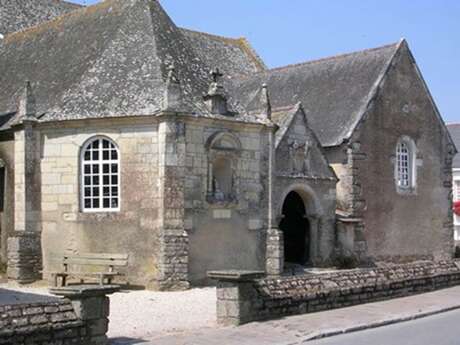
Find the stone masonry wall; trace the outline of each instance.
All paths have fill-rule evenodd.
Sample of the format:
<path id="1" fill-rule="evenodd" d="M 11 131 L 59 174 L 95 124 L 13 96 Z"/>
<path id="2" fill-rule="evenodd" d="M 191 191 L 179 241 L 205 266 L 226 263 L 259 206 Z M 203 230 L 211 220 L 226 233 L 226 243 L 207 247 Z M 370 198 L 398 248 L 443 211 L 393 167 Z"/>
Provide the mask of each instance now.
<path id="1" fill-rule="evenodd" d="M 252 126 L 243 123 L 200 121 L 188 121 L 185 130 L 186 147 L 185 156 L 185 220 L 184 225 L 189 236 L 190 249 L 189 266 L 190 281 L 195 284 L 204 284 L 208 282 L 206 276 L 207 271 L 233 268 L 263 270 L 265 255 L 265 230 L 267 218 L 268 169 L 267 165 L 268 155 L 267 132 L 260 126 Z M 242 146 L 237 150 L 212 151 L 218 155 L 228 155 L 232 161 L 233 194 L 235 199 L 221 202 L 209 200 L 210 170 L 213 154 L 207 146 L 212 138 L 223 133 L 228 133 Z"/>
<path id="2" fill-rule="evenodd" d="M 17 345 L 32 344 L 36 345 L 57 344 L 67 345 L 68 344 L 90 344 L 83 341 L 88 340 L 85 326 L 83 322 L 78 319 L 70 301 L 66 300 L 59 300 L 37 303 L 5 305 L 0 305 L 0 344 Z"/>
<path id="3" fill-rule="evenodd" d="M 135 285 L 149 286 L 157 277 L 159 245 L 158 234 L 158 210 L 160 206 L 160 200 L 158 180 L 158 127 L 156 123 L 135 121 L 112 120 L 74 124 L 75 128 L 42 128 L 41 186 L 42 194 L 41 211 L 43 231 L 42 236 L 44 259 L 44 274 L 60 268 L 51 259 L 51 254 L 87 252 L 98 253 L 127 253 L 129 258 L 126 280 Z M 80 197 L 80 150 L 87 140 L 96 136 L 103 136 L 112 140 L 118 147 L 120 154 L 120 212 L 101 212 L 91 213 L 81 212 Z"/>
<path id="4" fill-rule="evenodd" d="M 68 296 L 68 298 L 47 298 L 39 302 L 29 303 L 18 303 L 7 305 L 0 305 L 0 344 L 7 345 L 48 345 L 52 344 L 65 345 L 69 344 L 76 345 L 107 345 L 108 341 L 107 335 L 109 320 L 110 301 L 106 294 L 110 294 L 118 290 L 118 286 L 103 287 L 93 286 L 80 286 L 73 287 L 77 291 L 69 291 L 69 288 L 58 288 L 53 292 L 61 296 Z"/>
<path id="5" fill-rule="evenodd" d="M 301 276 L 270 278 L 249 282 L 219 282 L 217 294 L 218 298 L 217 309 L 219 324 L 240 324 L 252 321 L 276 318 L 282 316 L 301 314 L 371 302 L 410 295 L 460 284 L 460 263 L 451 261 L 436 262 L 426 261 L 407 264 L 393 265 L 371 269 L 361 269 L 325 274 L 312 274 Z"/>
<path id="6" fill-rule="evenodd" d="M 14 232 L 14 153 L 14 135 L 2 135 L 0 139 L 0 158 L 3 162 L 5 171 L 3 209 L 0 213 L 0 262 L 5 263 L 7 262 L 7 242 L 9 235 Z"/>

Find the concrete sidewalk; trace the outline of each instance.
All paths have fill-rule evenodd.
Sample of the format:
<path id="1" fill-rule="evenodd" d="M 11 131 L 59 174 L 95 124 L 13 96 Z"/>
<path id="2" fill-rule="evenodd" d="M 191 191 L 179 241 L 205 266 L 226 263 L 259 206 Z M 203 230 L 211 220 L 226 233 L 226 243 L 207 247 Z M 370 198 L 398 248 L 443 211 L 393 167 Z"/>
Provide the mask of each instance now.
<path id="1" fill-rule="evenodd" d="M 237 327 L 214 329 L 208 329 L 182 334 L 159 337 L 148 343 L 158 345 L 248 345 L 288 345 L 301 344 L 307 341 L 324 337 L 410 320 L 460 308 L 460 286 L 428 293 L 386 301 L 315 313 L 289 317 L 271 321 L 261 322 L 256 322 Z"/>

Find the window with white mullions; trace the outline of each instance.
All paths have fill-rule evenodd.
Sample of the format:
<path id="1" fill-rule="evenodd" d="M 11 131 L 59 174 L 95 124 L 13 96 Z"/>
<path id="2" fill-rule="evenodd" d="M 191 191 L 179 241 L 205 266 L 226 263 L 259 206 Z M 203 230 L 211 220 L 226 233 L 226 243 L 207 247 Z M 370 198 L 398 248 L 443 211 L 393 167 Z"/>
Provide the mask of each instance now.
<path id="1" fill-rule="evenodd" d="M 106 138 L 97 137 L 89 141 L 84 147 L 82 151 L 81 163 L 82 179 L 81 185 L 82 205 L 83 212 L 97 212 L 118 211 L 120 206 L 119 161 L 119 154 L 118 149 L 112 141 Z"/>
<path id="2" fill-rule="evenodd" d="M 397 147 L 397 158 L 398 180 L 398 186 L 404 188 L 410 188 L 410 172 L 411 168 L 410 159 L 410 150 L 408 146 L 405 142 L 400 142 Z"/>
<path id="3" fill-rule="evenodd" d="M 397 144 L 396 151 L 395 174 L 395 178 L 397 187 L 400 192 L 415 192 L 416 184 L 416 148 L 415 144 L 412 139 L 406 136 L 400 138 Z"/>

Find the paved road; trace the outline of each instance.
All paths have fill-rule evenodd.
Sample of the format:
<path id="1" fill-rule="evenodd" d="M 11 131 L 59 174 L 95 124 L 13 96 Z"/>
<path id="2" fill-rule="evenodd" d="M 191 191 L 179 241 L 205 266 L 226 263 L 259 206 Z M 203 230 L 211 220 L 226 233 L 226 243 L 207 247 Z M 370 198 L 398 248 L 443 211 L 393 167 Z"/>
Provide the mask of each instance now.
<path id="1" fill-rule="evenodd" d="M 172 334 L 159 334 L 155 337 L 144 339 L 148 345 L 285 345 L 315 344 L 307 340 L 316 338 L 321 335 L 331 335 L 393 323 L 416 318 L 454 309 L 459 310 L 456 315 L 445 322 L 443 314 L 437 317 L 426 319 L 431 321 L 418 320 L 414 322 L 416 329 L 412 330 L 412 322 L 401 324 L 400 328 L 386 328 L 377 329 L 360 340 L 361 333 L 351 334 L 350 338 L 341 335 L 337 338 L 325 339 L 317 344 L 358 345 L 362 344 L 371 345 L 444 345 L 451 344 L 460 345 L 460 286 L 413 296 L 309 314 L 299 315 L 263 322 L 255 322 L 234 328 L 199 329 L 195 331 Z M 136 342 L 126 343 L 123 338 L 112 344 L 124 345 L 129 344 L 137 344 Z M 380 338 L 380 332 L 387 329 L 395 333 L 385 333 L 381 335 L 382 342 L 373 341 Z M 430 339 L 436 336 L 441 336 L 446 342 Z M 430 340 L 426 343 L 420 342 L 419 334 L 423 340 Z M 412 344 L 411 339 L 416 339 Z M 433 322 L 434 326 L 430 327 Z"/>
<path id="2" fill-rule="evenodd" d="M 460 310 L 457 310 L 425 318 L 382 327 L 358 332 L 341 335 L 316 341 L 306 342 L 305 345 L 409 345 L 460 345 Z"/>

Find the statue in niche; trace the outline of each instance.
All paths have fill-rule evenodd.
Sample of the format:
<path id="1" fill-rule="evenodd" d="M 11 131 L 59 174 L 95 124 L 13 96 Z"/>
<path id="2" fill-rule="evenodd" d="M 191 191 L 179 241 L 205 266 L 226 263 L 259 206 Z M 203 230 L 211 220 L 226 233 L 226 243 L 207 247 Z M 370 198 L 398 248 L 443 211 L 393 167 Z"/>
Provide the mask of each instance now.
<path id="1" fill-rule="evenodd" d="M 297 140 L 292 141 L 289 145 L 290 171 L 293 174 L 306 174 L 310 169 L 311 142 L 307 139 L 303 144 L 298 142 Z"/>

